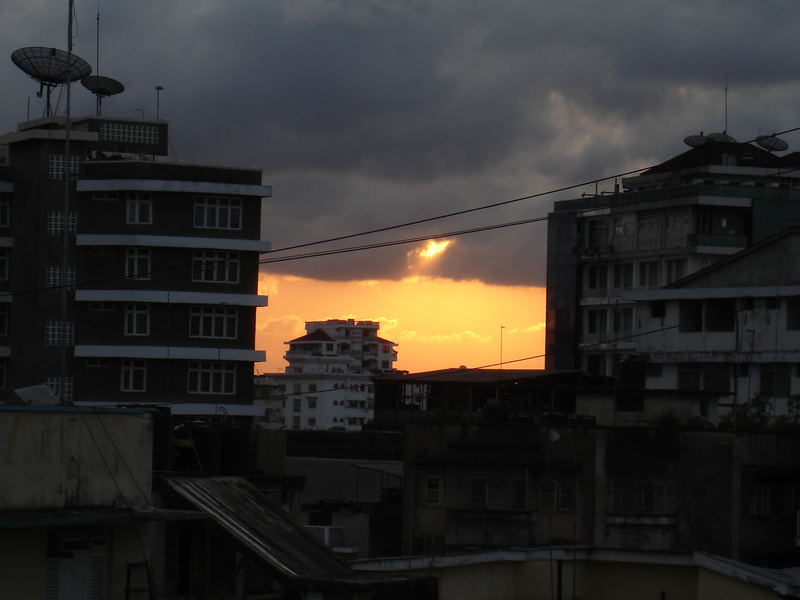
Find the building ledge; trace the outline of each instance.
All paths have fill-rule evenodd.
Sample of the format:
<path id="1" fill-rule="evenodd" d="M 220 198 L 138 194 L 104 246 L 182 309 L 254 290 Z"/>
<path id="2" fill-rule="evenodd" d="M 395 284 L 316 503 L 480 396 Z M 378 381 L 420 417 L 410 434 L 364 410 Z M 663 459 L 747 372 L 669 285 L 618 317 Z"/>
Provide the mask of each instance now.
<path id="1" fill-rule="evenodd" d="M 226 361 L 261 362 L 265 360 L 265 352 L 261 350 L 242 349 L 236 348 L 192 347 L 117 345 L 75 345 L 73 354 L 78 357 L 153 359 L 217 360 Z"/>
<path id="2" fill-rule="evenodd" d="M 238 238 L 219 238 L 195 236 L 148 235 L 139 234 L 77 234 L 76 239 L 76 246 L 134 246 L 180 248 L 233 250 L 244 251 L 267 252 L 271 249 L 271 243 L 267 241 Z"/>
<path id="3" fill-rule="evenodd" d="M 75 293 L 75 300 L 89 302 L 139 302 L 160 303 L 222 305 L 263 307 L 268 305 L 268 296 L 249 294 L 214 293 L 162 290 L 88 290 L 78 289 Z"/>

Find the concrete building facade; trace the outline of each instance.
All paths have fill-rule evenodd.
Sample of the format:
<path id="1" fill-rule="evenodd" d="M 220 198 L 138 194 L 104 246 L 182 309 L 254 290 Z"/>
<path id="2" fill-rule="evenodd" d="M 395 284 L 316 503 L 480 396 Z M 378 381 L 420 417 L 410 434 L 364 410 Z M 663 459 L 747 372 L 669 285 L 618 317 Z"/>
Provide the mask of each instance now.
<path id="1" fill-rule="evenodd" d="M 666 341 L 661 332 L 678 326 L 677 321 L 660 313 L 666 306 L 657 303 L 649 305 L 655 312 L 645 314 L 643 299 L 657 301 L 663 289 L 712 264 L 757 244 L 787 227 L 800 225 L 800 154 L 775 155 L 751 144 L 720 141 L 710 135 L 707 142 L 637 176 L 622 179 L 622 190 L 613 194 L 556 202 L 548 224 L 548 256 L 546 362 L 548 368 L 579 368 L 595 374 L 616 375 L 622 359 L 647 353 Z M 684 347 L 671 346 L 668 351 L 684 353 L 683 364 L 706 359 L 692 354 L 695 341 L 683 336 L 669 340 Z M 676 385 L 675 377 L 661 375 L 657 364 L 648 370 L 648 384 Z M 754 362 L 768 362 L 766 355 L 750 355 Z M 709 300 L 716 295 L 708 289 Z M 709 305 L 709 315 L 716 311 Z"/>
<path id="2" fill-rule="evenodd" d="M 0 276 L 5 293 L 0 298 L 0 381 L 7 390 L 45 382 L 64 402 L 239 402 L 251 399 L 253 363 L 264 360 L 264 352 L 254 349 L 255 310 L 268 301 L 257 293 L 258 255 L 270 246 L 260 239 L 261 198 L 272 194 L 258 170 L 185 164 L 167 160 L 168 122 L 95 116 L 72 119 L 68 157 L 64 119 L 52 117 L 21 123 L 16 131 L 0 136 L 0 229 Z"/>

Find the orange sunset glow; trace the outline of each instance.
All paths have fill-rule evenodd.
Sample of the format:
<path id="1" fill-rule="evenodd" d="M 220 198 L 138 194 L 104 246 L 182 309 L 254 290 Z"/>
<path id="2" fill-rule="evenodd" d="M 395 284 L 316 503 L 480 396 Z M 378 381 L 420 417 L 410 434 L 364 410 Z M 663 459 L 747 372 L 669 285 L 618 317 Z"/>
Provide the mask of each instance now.
<path id="1" fill-rule="evenodd" d="M 542 355 L 544 346 L 544 323 L 545 289 L 538 287 L 488 285 L 479 281 L 460 281 L 422 276 L 407 277 L 401 280 L 323 281 L 287 275 L 262 275 L 260 281 L 260 293 L 269 295 L 269 306 L 257 310 L 256 347 L 267 351 L 267 362 L 256 364 L 257 373 L 282 372 L 286 364 L 282 357 L 286 349 L 284 342 L 303 335 L 305 321 L 348 318 L 381 322 L 380 335 L 397 343 L 398 359 L 395 367 L 413 372 L 461 366 L 476 367 L 500 363 L 502 325 L 502 361 Z M 508 368 L 543 368 L 543 358 L 508 363 Z M 446 242 L 433 242 L 442 245 L 431 257 L 447 249 Z"/>

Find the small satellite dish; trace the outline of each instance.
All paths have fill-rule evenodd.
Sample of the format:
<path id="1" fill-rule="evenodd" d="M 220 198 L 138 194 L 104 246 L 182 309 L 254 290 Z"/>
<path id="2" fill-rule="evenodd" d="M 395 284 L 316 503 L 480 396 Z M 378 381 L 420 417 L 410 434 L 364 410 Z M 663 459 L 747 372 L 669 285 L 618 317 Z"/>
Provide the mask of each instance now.
<path id="1" fill-rule="evenodd" d="M 97 99 L 97 115 L 100 116 L 102 111 L 102 98 L 118 94 L 124 91 L 124 87 L 122 83 L 112 78 L 98 75 L 90 75 L 81 79 L 82 85 L 95 95 Z"/>
<path id="2" fill-rule="evenodd" d="M 718 142 L 733 143 L 737 143 L 737 140 L 725 132 L 714 132 L 707 135 L 708 141 Z"/>
<path id="3" fill-rule="evenodd" d="M 771 152 L 776 151 L 783 151 L 788 149 L 788 143 L 782 139 L 774 135 L 763 135 L 756 138 L 756 143 L 763 148 Z"/>
<path id="4" fill-rule="evenodd" d="M 684 143 L 691 147 L 695 148 L 703 145 L 708 142 L 708 138 L 704 135 L 700 134 L 701 135 L 691 135 L 684 138 Z"/>
<path id="5" fill-rule="evenodd" d="M 12 62 L 31 77 L 40 82 L 40 90 L 38 94 L 41 98 L 43 88 L 47 87 L 46 108 L 46 114 L 48 117 L 51 113 L 50 97 L 53 88 L 74 81 L 82 79 L 91 73 L 91 65 L 78 56 L 55 48 L 39 47 L 24 47 L 13 52 L 11 56 Z"/>

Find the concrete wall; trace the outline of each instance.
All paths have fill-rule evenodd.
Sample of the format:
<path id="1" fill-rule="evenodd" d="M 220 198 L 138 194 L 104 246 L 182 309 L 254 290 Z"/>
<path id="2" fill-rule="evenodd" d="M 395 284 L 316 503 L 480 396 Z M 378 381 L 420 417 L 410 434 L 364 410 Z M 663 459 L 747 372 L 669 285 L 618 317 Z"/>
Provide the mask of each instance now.
<path id="1" fill-rule="evenodd" d="M 152 473 L 152 425 L 150 416 L 141 412 L 97 411 L 74 408 L 39 408 L 26 410 L 4 407 L 0 411 L 0 481 L 15 481 L 15 486 L 5 486 L 0 494 L 4 508 L 29 509 L 51 509 L 124 505 L 149 505 Z"/>

